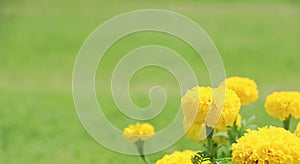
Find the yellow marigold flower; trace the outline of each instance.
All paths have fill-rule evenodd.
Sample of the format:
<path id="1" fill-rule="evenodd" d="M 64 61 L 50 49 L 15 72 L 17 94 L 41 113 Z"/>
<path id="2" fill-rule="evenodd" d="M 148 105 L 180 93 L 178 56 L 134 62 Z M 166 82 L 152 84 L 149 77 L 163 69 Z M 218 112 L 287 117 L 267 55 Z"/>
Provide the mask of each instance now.
<path id="1" fill-rule="evenodd" d="M 186 93 L 182 99 L 182 110 L 184 115 L 188 121 L 200 125 L 204 123 L 208 126 L 220 129 L 232 125 L 234 121 L 237 117 L 240 109 L 241 104 L 239 99 L 235 92 L 227 88 L 223 88 L 221 87 L 214 89 L 207 87 L 194 87 Z"/>
<path id="2" fill-rule="evenodd" d="M 123 133 L 123 137 L 129 142 L 133 142 L 142 141 L 146 140 L 150 138 L 154 135 L 155 131 L 153 126 L 151 124 L 147 123 L 137 123 L 134 125 L 130 125 L 124 129 Z"/>
<path id="3" fill-rule="evenodd" d="M 300 137 L 300 122 L 299 122 L 296 129 L 294 133 L 297 137 Z"/>
<path id="4" fill-rule="evenodd" d="M 181 152 L 177 151 L 173 152 L 175 153 L 165 155 L 164 157 L 156 162 L 156 164 L 192 164 L 191 159 L 196 153 L 196 152 L 190 150 L 186 150 Z M 204 162 L 204 164 L 207 164 L 211 162 L 209 162 Z"/>
<path id="5" fill-rule="evenodd" d="M 225 80 L 226 86 L 236 92 L 236 93 L 240 99 L 242 105 L 247 105 L 256 100 L 257 100 L 258 96 L 258 92 L 256 83 L 252 80 L 248 78 L 242 77 L 230 77 Z"/>
<path id="6" fill-rule="evenodd" d="M 300 138 L 297 137 L 290 132 L 282 128 L 274 127 L 270 126 L 270 127 L 259 128 L 258 130 L 248 130 L 246 134 L 242 137 L 236 143 L 232 145 L 232 159 L 234 164 L 245 164 L 243 163 L 252 164 L 264 164 L 268 163 L 273 164 L 286 163 L 293 164 L 298 164 L 300 160 Z"/>
<path id="7" fill-rule="evenodd" d="M 275 92 L 273 93 L 267 97 L 265 104 L 265 108 L 268 114 L 275 117 L 279 118 L 282 122 L 283 121 L 290 115 L 294 116 L 296 118 L 300 118 L 300 93 L 298 92 Z"/>

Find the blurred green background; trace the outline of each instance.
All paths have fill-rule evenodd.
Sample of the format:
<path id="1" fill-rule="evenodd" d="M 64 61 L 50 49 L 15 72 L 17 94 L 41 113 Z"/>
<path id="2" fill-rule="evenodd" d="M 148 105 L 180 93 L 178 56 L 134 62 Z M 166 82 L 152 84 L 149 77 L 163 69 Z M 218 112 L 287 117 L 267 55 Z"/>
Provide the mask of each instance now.
<path id="1" fill-rule="evenodd" d="M 300 57 L 300 3 L 296 1 L 204 1 L 191 0 L 185 1 L 160 1 L 156 0 L 148 1 L 120 1 L 104 1 L 88 0 L 84 1 L 32 0 L 19 1 L 15 0 L 0 0 L 0 163 L 118 163 L 142 163 L 139 157 L 123 155 L 109 150 L 100 145 L 87 134 L 77 117 L 72 97 L 72 71 L 74 62 L 79 49 L 89 34 L 99 25 L 105 21 L 121 13 L 139 9 L 152 8 L 164 9 L 177 12 L 188 17 L 200 25 L 211 37 L 219 51 L 223 60 L 227 76 L 236 75 L 250 77 L 257 82 L 260 93 L 259 100 L 242 109 L 242 117 L 247 118 L 253 115 L 257 116 L 255 122 L 258 126 L 271 125 L 282 126 L 280 121 L 267 115 L 263 108 L 265 97 L 273 91 L 290 90 L 300 90 L 299 82 L 300 69 L 299 65 Z M 190 47 L 180 40 L 168 35 L 150 32 L 133 34 L 121 39 L 109 49 L 99 67 L 96 78 L 96 86 L 99 102 L 109 120 L 117 127 L 122 130 L 127 124 L 137 122 L 122 115 L 115 107 L 109 88 L 111 72 L 120 57 L 133 49 L 144 45 L 155 44 L 166 46 L 176 51 L 188 60 L 197 73 L 201 85 L 209 85 L 208 73 L 202 61 L 195 60 L 195 53 Z M 149 105 L 148 90 L 154 84 L 158 84 L 166 88 L 168 99 L 166 107 L 158 117 L 150 121 L 159 130 L 168 125 L 174 116 L 180 101 L 178 86 L 173 76 L 164 70 L 157 68 L 146 68 L 136 73 L 132 80 L 131 87 L 133 101 L 139 106 L 144 107 Z M 197 149 L 193 142 L 183 138 L 169 149 L 149 156 L 149 160 L 153 161 L 174 150 Z M 293 130 L 297 121 L 293 119 L 292 126 Z"/>

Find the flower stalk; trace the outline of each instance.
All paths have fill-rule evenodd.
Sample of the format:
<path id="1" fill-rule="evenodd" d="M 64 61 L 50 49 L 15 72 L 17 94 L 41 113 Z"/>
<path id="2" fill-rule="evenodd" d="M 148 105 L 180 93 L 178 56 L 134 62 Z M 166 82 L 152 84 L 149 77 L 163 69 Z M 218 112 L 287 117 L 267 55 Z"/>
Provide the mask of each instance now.
<path id="1" fill-rule="evenodd" d="M 289 130 L 290 123 L 291 117 L 291 115 L 290 115 L 283 121 L 283 125 L 284 129 Z"/>
<path id="2" fill-rule="evenodd" d="M 212 163 L 216 162 L 217 156 L 218 145 L 213 140 L 214 128 L 212 128 L 208 126 L 206 126 L 206 133 L 208 134 L 207 137 L 207 148 L 210 160 L 211 164 Z"/>
<path id="3" fill-rule="evenodd" d="M 147 160 L 145 155 L 144 154 L 144 141 L 140 140 L 139 140 L 135 142 L 135 144 L 137 148 L 139 154 L 142 159 L 145 163 L 145 164 L 149 164 L 151 163 Z"/>

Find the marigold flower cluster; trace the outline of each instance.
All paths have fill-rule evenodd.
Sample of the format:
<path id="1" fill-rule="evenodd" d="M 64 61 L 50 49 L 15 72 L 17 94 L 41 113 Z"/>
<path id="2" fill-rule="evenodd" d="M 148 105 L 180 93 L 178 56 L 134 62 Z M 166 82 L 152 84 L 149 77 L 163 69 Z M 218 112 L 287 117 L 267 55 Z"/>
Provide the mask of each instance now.
<path id="1" fill-rule="evenodd" d="M 295 119 L 300 118 L 300 92 L 275 92 L 268 96 L 264 105 L 266 110 L 269 115 L 279 118 L 283 122 L 284 128 L 269 126 L 261 128 L 257 130 L 245 129 L 252 128 L 251 119 L 242 121 L 242 117 L 239 113 L 242 105 L 247 105 L 258 99 L 258 92 L 256 83 L 252 79 L 241 77 L 229 77 L 219 87 L 215 88 L 197 86 L 187 91 L 181 100 L 182 111 L 184 116 L 183 121 L 183 127 L 185 131 L 185 136 L 201 144 L 206 142 L 204 146 L 206 150 L 199 152 L 196 156 L 196 152 L 189 150 L 181 151 L 176 151 L 171 154 L 166 154 L 160 159 L 156 161 L 156 164 L 184 164 L 201 163 L 201 159 L 206 158 L 204 164 L 219 162 L 231 162 L 234 164 L 267 164 L 271 163 L 277 164 L 281 163 L 300 164 L 300 121 L 294 133 L 288 131 L 292 115 Z M 138 123 L 134 125 L 130 125 L 124 129 L 123 136 L 128 142 L 134 142 L 137 146 L 141 156 L 146 163 L 148 163 L 143 153 L 143 146 L 144 142 L 140 142 L 148 139 L 154 135 L 155 131 L 153 126 L 148 123 Z M 225 151 L 222 149 L 218 150 L 220 144 L 225 144 Z M 219 154 L 230 158 L 219 158 Z M 206 134 L 208 130 L 213 130 L 210 135 Z"/>
<path id="2" fill-rule="evenodd" d="M 192 164 L 191 160 L 192 156 L 193 156 L 197 153 L 195 152 L 190 150 L 186 150 L 181 152 L 177 151 L 173 152 L 175 153 L 165 155 L 164 157 L 156 162 L 156 164 Z M 210 162 L 205 162 L 202 164 L 207 164 Z"/>
<path id="3" fill-rule="evenodd" d="M 275 117 L 279 118 L 282 122 L 283 121 L 291 115 L 296 118 L 300 118 L 300 93 L 298 92 L 275 92 L 273 93 L 267 97 L 265 104 L 265 108 L 268 114 Z"/>
<path id="4" fill-rule="evenodd" d="M 147 123 L 137 123 L 134 125 L 130 125 L 124 129 L 123 134 L 124 139 L 128 141 L 129 142 L 145 141 L 153 136 L 155 132 L 154 128 L 151 124 Z"/>
<path id="5" fill-rule="evenodd" d="M 241 164 L 245 163 L 252 164 L 256 164 L 275 163 L 273 164 L 281 163 L 285 163 L 294 164 L 299 163 L 300 159 L 300 138 L 297 137 L 290 132 L 282 128 L 275 127 L 269 126 L 271 127 L 267 127 L 261 128 L 257 130 L 250 130 L 242 137 L 237 141 L 237 143 L 232 145 L 232 162 L 236 164 Z"/>
<path id="6" fill-rule="evenodd" d="M 247 105 L 256 100 L 257 100 L 258 96 L 258 92 L 256 83 L 252 80 L 248 78 L 242 77 L 230 77 L 225 80 L 226 86 L 231 89 L 237 94 L 240 99 L 242 105 Z"/>

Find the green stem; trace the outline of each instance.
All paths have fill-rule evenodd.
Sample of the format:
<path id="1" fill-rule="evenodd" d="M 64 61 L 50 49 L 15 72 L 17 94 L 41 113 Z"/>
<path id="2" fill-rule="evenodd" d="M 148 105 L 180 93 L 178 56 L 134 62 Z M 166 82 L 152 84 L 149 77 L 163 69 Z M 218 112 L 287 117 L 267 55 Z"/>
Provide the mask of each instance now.
<path id="1" fill-rule="evenodd" d="M 135 143 L 136 147 L 137 146 L 138 153 L 139 151 L 140 156 L 145 163 L 146 164 L 150 164 L 150 163 L 146 158 L 143 152 L 144 143 L 145 142 L 140 140 L 136 142 Z"/>
<path id="2" fill-rule="evenodd" d="M 227 163 L 232 162 L 232 157 L 227 157 L 225 158 L 221 158 L 217 160 L 218 162 Z"/>
<path id="3" fill-rule="evenodd" d="M 290 120 L 291 119 L 291 115 L 290 115 L 283 121 L 283 125 L 286 130 L 289 130 Z"/>
<path id="4" fill-rule="evenodd" d="M 217 149 L 218 145 L 217 144 L 213 142 L 213 137 L 214 129 L 210 127 L 206 126 L 206 133 L 208 134 L 207 137 L 207 148 L 209 152 L 210 160 L 211 163 L 214 163 L 217 158 Z"/>
<path id="5" fill-rule="evenodd" d="M 145 163 L 146 164 L 150 164 L 150 162 L 148 162 L 144 154 L 140 154 L 140 156 Z"/>

